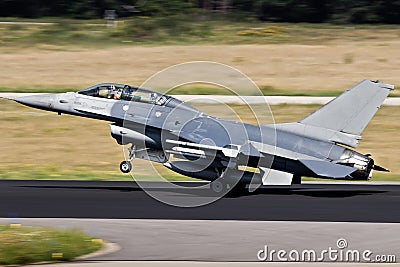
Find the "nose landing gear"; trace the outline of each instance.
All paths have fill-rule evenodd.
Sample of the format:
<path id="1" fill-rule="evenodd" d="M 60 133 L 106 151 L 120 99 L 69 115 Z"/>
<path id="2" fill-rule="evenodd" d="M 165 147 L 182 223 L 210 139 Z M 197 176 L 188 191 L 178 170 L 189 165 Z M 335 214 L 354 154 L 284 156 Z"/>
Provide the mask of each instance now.
<path id="1" fill-rule="evenodd" d="M 120 164 L 120 171 L 124 173 L 129 173 L 130 171 L 131 173 L 132 167 L 131 161 L 134 159 L 135 155 L 136 148 L 133 144 L 128 150 L 129 150 L 129 160 L 123 161 Z"/>
<path id="2" fill-rule="evenodd" d="M 132 169 L 132 165 L 130 161 L 122 161 L 120 164 L 120 168 L 121 172 L 125 173 L 129 173 Z"/>

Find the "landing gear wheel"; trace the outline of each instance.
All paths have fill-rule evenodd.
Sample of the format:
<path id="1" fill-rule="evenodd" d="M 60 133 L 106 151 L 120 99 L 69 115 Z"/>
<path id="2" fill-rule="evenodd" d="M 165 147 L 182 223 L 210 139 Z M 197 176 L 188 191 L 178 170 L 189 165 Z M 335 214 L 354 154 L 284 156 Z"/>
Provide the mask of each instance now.
<path id="1" fill-rule="evenodd" d="M 211 184 L 211 188 L 214 193 L 221 193 L 224 188 L 224 184 L 222 182 L 218 181 L 213 181 Z"/>
<path id="2" fill-rule="evenodd" d="M 211 189 L 214 194 L 223 195 L 224 195 L 229 192 L 229 191 L 233 189 L 230 183 L 224 179 L 219 179 L 217 180 L 213 180 L 215 181 L 211 182 Z"/>
<path id="3" fill-rule="evenodd" d="M 120 163 L 120 168 L 121 172 L 125 173 L 129 173 L 132 169 L 132 164 L 128 161 L 124 161 Z"/>

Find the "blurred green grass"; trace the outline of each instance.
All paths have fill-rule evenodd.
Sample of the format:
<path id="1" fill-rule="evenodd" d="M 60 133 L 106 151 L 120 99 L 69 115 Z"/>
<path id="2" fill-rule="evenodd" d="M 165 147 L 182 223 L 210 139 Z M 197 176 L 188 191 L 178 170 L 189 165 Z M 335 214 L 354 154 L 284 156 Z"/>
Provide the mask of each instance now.
<path id="1" fill-rule="evenodd" d="M 336 96 L 359 80 L 366 78 L 378 78 L 390 83 L 396 83 L 396 73 L 388 68 L 392 61 L 397 55 L 400 25 L 349 25 L 294 23 L 274 23 L 258 21 L 250 18 L 244 21 L 225 16 L 209 17 L 204 14 L 174 18 L 136 17 L 118 21 L 116 27 L 107 27 L 104 20 L 82 20 L 61 18 L 28 19 L 4 18 L 0 20 L 13 22 L 54 23 L 54 25 L 20 24 L 12 25 L 0 24 L 0 52 L 2 56 L 3 75 L 0 92 L 54 92 L 77 91 L 94 83 L 111 81 L 139 83 L 154 73 L 148 70 L 158 70 L 185 61 L 208 59 L 237 67 L 242 70 L 256 81 L 264 95 Z M 211 88 L 178 88 L 175 94 L 215 94 Z M 399 92 L 393 92 L 391 96 L 400 96 Z M 98 72 L 105 80 L 99 80 Z M 222 53 L 214 53 L 220 49 Z"/>
<path id="2" fill-rule="evenodd" d="M 185 15 L 165 17 L 153 17 L 139 16 L 117 21 L 115 27 L 107 27 L 105 20 L 84 20 L 60 18 L 27 19 L 23 20 L 14 18 L 2 18 L 1 21 L 12 22 L 35 22 L 55 23 L 51 25 L 22 24 L 16 25 L 0 24 L 0 46 L 6 46 L 16 49 L 33 46 L 46 45 L 48 49 L 60 49 L 60 47 L 103 48 L 112 46 L 147 45 L 170 45 L 216 44 L 268 44 L 275 43 L 320 45 L 337 41 L 377 41 L 378 37 L 386 40 L 398 38 L 399 25 L 339 25 L 323 23 L 319 24 L 301 23 L 278 23 L 264 22 L 249 18 L 245 21 L 222 15 L 218 17 L 201 14 L 196 15 L 189 14 Z"/>
<path id="3" fill-rule="evenodd" d="M 33 263 L 38 263 L 60 261 L 70 261 L 79 256 L 91 253 L 100 249 L 103 245 L 101 241 L 93 238 L 76 229 L 68 230 L 58 230 L 53 228 L 23 227 L 17 224 L 12 225 L 0 225 L 0 265 L 21 265 Z"/>
<path id="4" fill-rule="evenodd" d="M 22 170 L 17 170 L 5 167 L 0 167 L 0 180 L 64 180 L 87 181 L 125 181 L 129 182 L 140 181 L 160 181 L 160 178 L 147 175 L 140 171 L 139 174 L 135 174 L 135 170 L 133 177 L 129 174 L 123 174 L 117 171 L 113 172 L 108 171 L 106 172 L 102 172 L 90 170 L 84 171 L 66 171 L 54 170 L 54 167 L 44 166 L 41 167 L 28 170 L 30 171 Z M 203 181 L 201 180 L 181 175 L 164 170 L 158 170 L 167 181 L 177 182 L 182 181 Z M 386 181 L 391 182 L 400 182 L 400 177 L 398 174 L 386 173 L 379 173 L 375 172 L 370 182 L 382 182 Z M 344 182 L 345 180 L 324 179 L 320 179 L 308 177 L 303 177 L 302 181 L 314 181 L 337 182 Z M 360 182 L 369 182 L 367 181 L 357 181 Z"/>
<path id="5" fill-rule="evenodd" d="M 0 166 L 0 180 L 82 180 L 91 181 L 89 180 L 98 181 L 153 181 L 160 180 L 149 174 L 147 174 L 140 170 L 133 172 L 133 177 L 129 174 L 122 174 L 119 170 L 111 171 L 98 171 L 87 168 L 79 168 L 75 170 L 64 170 L 55 165 L 29 165 L 19 169 L 9 166 Z M 199 181 L 199 180 L 181 175 L 168 170 L 168 169 L 158 166 L 157 171 L 161 173 L 163 177 L 169 181 Z"/>

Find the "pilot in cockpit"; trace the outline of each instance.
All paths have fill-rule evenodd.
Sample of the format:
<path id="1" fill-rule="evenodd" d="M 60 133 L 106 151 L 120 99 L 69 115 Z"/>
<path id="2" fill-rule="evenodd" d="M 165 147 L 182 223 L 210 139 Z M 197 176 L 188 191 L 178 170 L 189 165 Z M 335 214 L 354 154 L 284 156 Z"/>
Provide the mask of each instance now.
<path id="1" fill-rule="evenodd" d="M 120 100 L 122 95 L 123 89 L 121 88 L 116 88 L 118 89 L 114 89 L 114 99 L 119 100 Z"/>
<path id="2" fill-rule="evenodd" d="M 150 96 L 150 102 L 155 103 L 157 99 L 158 96 L 157 93 L 151 93 Z"/>

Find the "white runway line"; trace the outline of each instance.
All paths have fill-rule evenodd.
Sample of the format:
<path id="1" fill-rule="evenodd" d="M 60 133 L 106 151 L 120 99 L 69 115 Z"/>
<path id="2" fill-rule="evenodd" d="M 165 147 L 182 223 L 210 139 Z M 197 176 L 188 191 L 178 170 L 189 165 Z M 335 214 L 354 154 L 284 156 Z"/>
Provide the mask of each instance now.
<path id="1" fill-rule="evenodd" d="M 269 105 L 292 104 L 317 104 L 322 105 L 327 103 L 336 97 L 317 97 L 295 96 L 241 96 L 243 97 L 235 96 L 213 95 L 175 95 L 174 97 L 182 101 L 187 102 L 197 103 L 212 104 L 218 103 L 233 104 L 263 104 L 268 103 Z M 383 103 L 383 105 L 390 106 L 400 106 L 400 98 L 395 97 L 391 97 L 386 99 Z"/>
<path id="2" fill-rule="evenodd" d="M 39 26 L 41 25 L 46 26 L 51 25 L 55 25 L 55 23 L 36 22 L 14 22 L 0 21 L 0 25 L 35 25 Z"/>

